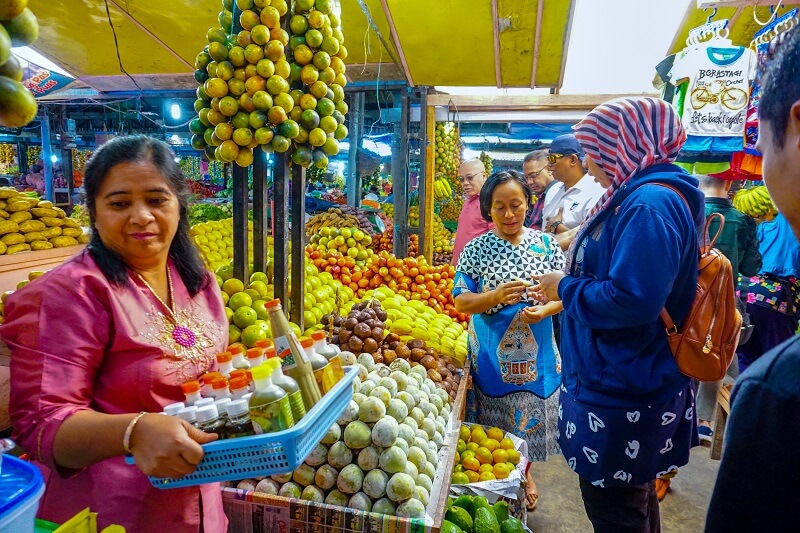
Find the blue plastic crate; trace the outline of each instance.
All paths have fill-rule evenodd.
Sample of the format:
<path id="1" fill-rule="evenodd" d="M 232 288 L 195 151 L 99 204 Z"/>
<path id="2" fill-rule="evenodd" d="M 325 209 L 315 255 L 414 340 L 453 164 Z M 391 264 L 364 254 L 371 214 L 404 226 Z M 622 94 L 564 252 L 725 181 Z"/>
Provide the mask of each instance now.
<path id="1" fill-rule="evenodd" d="M 38 468 L 34 465 L 9 455 L 4 455 L 0 460 L 0 533 L 33 533 L 36 513 L 45 490 L 44 480 Z"/>
<path id="2" fill-rule="evenodd" d="M 202 445 L 206 454 L 193 473 L 181 478 L 149 478 L 153 486 L 164 489 L 198 485 L 211 482 L 228 481 L 286 473 L 295 470 L 305 459 L 339 417 L 352 398 L 353 394 L 352 382 L 358 374 L 358 367 L 344 367 L 345 375 L 297 424 L 287 430 L 259 435 L 222 440 Z"/>

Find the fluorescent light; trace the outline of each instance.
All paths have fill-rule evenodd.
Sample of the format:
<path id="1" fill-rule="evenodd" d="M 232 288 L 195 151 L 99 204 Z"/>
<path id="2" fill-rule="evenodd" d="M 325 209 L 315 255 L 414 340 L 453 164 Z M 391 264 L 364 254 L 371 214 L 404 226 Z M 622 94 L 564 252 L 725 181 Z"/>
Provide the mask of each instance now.
<path id="1" fill-rule="evenodd" d="M 176 103 L 171 104 L 170 112 L 171 118 L 175 120 L 179 120 L 181 117 L 181 110 L 180 106 Z"/>
<path id="2" fill-rule="evenodd" d="M 174 159 L 175 163 L 179 163 L 181 162 L 181 158 L 179 157 L 175 157 Z"/>
<path id="3" fill-rule="evenodd" d="M 58 161 L 58 157 L 54 154 L 52 155 L 51 156 L 51 161 L 52 163 L 56 163 Z"/>
<path id="4" fill-rule="evenodd" d="M 76 77 L 71 74 L 39 53 L 31 47 L 26 46 L 24 47 L 20 47 L 12 48 L 12 52 L 19 58 L 23 60 L 27 63 L 33 63 L 57 73 L 72 77 Z"/>

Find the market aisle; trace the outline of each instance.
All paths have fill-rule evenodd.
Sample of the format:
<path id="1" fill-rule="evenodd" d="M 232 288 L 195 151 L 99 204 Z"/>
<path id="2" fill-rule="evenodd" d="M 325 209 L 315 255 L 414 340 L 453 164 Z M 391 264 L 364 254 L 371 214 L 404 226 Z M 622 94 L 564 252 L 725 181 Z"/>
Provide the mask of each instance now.
<path id="1" fill-rule="evenodd" d="M 533 472 L 542 496 L 538 510 L 528 516 L 528 525 L 534 533 L 568 533 L 591 532 L 591 526 L 584 511 L 581 501 L 577 478 L 560 455 L 542 463 L 533 463 Z M 697 447 L 692 450 L 690 462 L 673 481 L 671 491 L 661 505 L 662 529 L 665 533 L 695 533 L 703 529 L 707 507 L 716 477 L 719 462 L 709 459 L 709 448 Z"/>

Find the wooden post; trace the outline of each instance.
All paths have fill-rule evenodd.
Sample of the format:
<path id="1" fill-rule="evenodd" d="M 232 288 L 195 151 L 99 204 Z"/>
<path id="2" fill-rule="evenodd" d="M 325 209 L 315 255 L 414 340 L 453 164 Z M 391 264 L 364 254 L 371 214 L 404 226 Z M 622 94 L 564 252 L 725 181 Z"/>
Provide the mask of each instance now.
<path id="1" fill-rule="evenodd" d="M 301 330 L 305 330 L 303 317 L 304 309 L 304 287 L 305 257 L 304 253 L 305 243 L 305 215 L 306 169 L 294 163 L 291 168 L 291 240 L 292 244 L 291 255 L 291 290 L 289 315 L 291 321 L 298 325 Z"/>
<path id="2" fill-rule="evenodd" d="M 234 255 L 233 261 L 234 277 L 247 284 L 249 280 L 249 259 L 248 210 L 249 199 L 248 182 L 248 167 L 241 167 L 234 162 L 233 167 L 233 233 Z"/>
<path id="3" fill-rule="evenodd" d="M 433 231 L 434 197 L 433 187 L 435 166 L 435 132 L 436 128 L 435 117 L 435 107 L 426 105 L 420 109 L 425 112 L 424 118 L 426 125 L 425 129 L 427 134 L 425 150 L 426 152 L 425 163 L 424 182 L 425 193 L 424 197 L 425 201 L 425 205 L 420 207 L 420 228 L 421 232 L 420 237 L 421 244 L 424 255 L 430 264 L 432 263 L 433 251 Z M 422 223 L 422 215 L 423 207 L 425 214 L 425 224 Z"/>
<path id="4" fill-rule="evenodd" d="M 288 191 L 289 185 L 289 169 L 287 164 L 288 158 L 285 154 L 275 154 L 273 181 L 274 191 L 273 219 L 274 235 L 274 275 L 273 280 L 275 297 L 281 300 L 285 311 L 288 304 L 288 298 L 287 283 L 289 271 L 288 267 L 289 249 L 289 231 L 288 227 L 289 203 L 289 196 Z"/>
<path id="5" fill-rule="evenodd" d="M 266 164 L 266 154 L 258 146 L 254 151 L 253 174 L 253 245 L 254 249 L 253 260 L 253 272 L 267 272 L 268 262 L 268 255 L 266 250 L 267 238 L 269 227 L 267 217 L 268 195 Z"/>

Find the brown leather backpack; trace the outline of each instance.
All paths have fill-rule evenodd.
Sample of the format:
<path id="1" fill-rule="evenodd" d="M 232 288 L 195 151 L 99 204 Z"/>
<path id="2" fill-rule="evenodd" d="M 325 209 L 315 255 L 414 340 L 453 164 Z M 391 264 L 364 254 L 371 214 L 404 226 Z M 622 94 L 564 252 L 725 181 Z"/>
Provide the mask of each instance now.
<path id="1" fill-rule="evenodd" d="M 661 310 L 660 317 L 666 328 L 669 344 L 677 365 L 684 375 L 703 381 L 717 381 L 723 378 L 734 357 L 742 327 L 742 318 L 736 307 L 736 300 L 733 270 L 729 260 L 713 246 L 723 230 L 725 218 L 720 213 L 714 213 L 707 218 L 699 250 L 698 277 L 695 297 L 684 324 L 683 333 L 679 331 L 666 309 Z M 715 218 L 719 218 L 719 229 L 709 243 L 708 234 L 710 223 Z M 665 184 L 657 184 L 675 191 L 688 206 L 686 199 L 677 189 Z"/>

